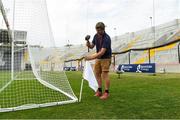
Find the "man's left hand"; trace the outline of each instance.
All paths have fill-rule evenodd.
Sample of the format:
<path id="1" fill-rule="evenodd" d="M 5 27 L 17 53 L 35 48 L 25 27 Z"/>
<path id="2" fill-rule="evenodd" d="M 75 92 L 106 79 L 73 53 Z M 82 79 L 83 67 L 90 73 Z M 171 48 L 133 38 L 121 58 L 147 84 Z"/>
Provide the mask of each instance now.
<path id="1" fill-rule="evenodd" d="M 87 61 L 93 60 L 94 59 L 93 56 L 86 56 L 85 59 Z"/>

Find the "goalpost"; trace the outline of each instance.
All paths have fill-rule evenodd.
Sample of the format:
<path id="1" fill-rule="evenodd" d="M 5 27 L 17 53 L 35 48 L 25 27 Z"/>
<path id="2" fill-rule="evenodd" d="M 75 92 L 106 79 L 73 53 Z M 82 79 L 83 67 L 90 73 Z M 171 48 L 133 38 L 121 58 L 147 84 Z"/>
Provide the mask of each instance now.
<path id="1" fill-rule="evenodd" d="M 52 33 L 49 21 L 46 0 L 0 0 L 0 12 L 1 10 L 0 19 L 0 72 L 0 112 L 4 112 L 43 107 L 50 106 L 59 105 L 77 102 L 78 100 L 73 91 L 68 81 L 67 77 L 62 68 L 63 61 L 58 57 L 61 53 L 55 48 L 55 44 Z"/>

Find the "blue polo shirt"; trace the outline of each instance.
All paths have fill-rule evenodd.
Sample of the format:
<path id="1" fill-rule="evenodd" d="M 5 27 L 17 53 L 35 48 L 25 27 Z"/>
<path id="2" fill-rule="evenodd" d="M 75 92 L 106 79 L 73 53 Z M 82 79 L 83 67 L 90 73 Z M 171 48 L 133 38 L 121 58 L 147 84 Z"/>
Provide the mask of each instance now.
<path id="1" fill-rule="evenodd" d="M 96 46 L 96 52 L 98 53 L 102 48 L 106 48 L 106 51 L 104 55 L 97 59 L 111 59 L 112 53 L 111 44 L 111 40 L 110 36 L 106 33 L 104 33 L 102 37 L 100 37 L 96 34 L 93 39 L 92 43 Z"/>

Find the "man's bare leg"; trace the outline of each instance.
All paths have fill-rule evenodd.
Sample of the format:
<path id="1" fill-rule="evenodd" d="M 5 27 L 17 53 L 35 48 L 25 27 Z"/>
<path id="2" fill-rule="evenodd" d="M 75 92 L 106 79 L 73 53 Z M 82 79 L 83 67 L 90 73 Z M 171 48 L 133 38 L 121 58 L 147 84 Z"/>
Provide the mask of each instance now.
<path id="1" fill-rule="evenodd" d="M 105 80 L 105 90 L 109 90 L 110 86 L 110 83 L 109 72 L 103 72 L 102 75 L 102 79 Z"/>
<path id="2" fill-rule="evenodd" d="M 102 81 L 101 74 L 96 74 L 96 78 L 98 82 L 98 87 L 101 88 L 102 88 Z"/>
<path id="3" fill-rule="evenodd" d="M 103 100 L 108 98 L 109 97 L 109 93 L 110 83 L 109 72 L 102 72 L 102 79 L 105 80 L 105 92 L 101 98 L 102 100 L 103 98 Z"/>
<path id="4" fill-rule="evenodd" d="M 95 95 L 95 96 L 100 97 L 102 94 L 102 81 L 101 74 L 100 73 L 96 73 L 95 75 L 98 82 L 98 90 Z"/>

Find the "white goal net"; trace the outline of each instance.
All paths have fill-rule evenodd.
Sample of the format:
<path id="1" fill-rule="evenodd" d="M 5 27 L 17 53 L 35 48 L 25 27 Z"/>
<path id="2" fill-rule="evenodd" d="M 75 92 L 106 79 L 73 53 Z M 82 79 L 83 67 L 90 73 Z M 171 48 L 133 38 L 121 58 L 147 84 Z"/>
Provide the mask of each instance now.
<path id="1" fill-rule="evenodd" d="M 11 111 L 34 108 L 42 107 L 65 104 L 77 102 L 77 98 L 73 92 L 66 76 L 62 68 L 63 61 L 58 57 L 61 53 L 56 49 L 55 44 L 52 33 L 48 16 L 46 0 L 0 0 L 0 9 L 1 7 L 0 22 L 1 25 L 0 30 L 0 112 L 4 112 Z"/>

